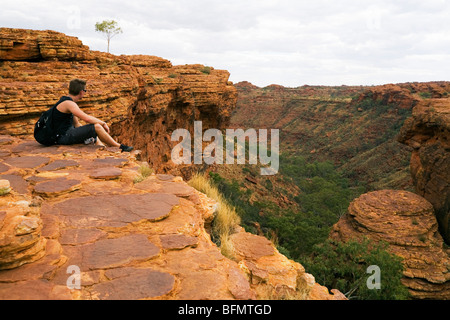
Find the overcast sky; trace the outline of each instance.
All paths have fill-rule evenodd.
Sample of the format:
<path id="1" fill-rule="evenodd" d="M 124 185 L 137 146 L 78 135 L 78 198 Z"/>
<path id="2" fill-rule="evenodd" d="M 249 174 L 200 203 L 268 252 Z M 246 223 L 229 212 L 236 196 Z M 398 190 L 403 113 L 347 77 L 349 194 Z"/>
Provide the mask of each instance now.
<path id="1" fill-rule="evenodd" d="M 161 56 L 176 65 L 198 63 L 229 71 L 232 82 L 249 81 L 258 86 L 277 84 L 292 87 L 304 85 L 372 85 L 401 82 L 450 80 L 450 0 L 309 0 L 149 0 L 71 1 L 51 0 L 15 1 L 1 1 L 0 27 L 8 27 L 58 31 L 77 37 L 93 50 L 106 51 L 106 41 L 102 34 L 95 32 L 94 23 L 108 19 L 115 19 L 124 31 L 111 40 L 111 54 L 143 54 Z"/>

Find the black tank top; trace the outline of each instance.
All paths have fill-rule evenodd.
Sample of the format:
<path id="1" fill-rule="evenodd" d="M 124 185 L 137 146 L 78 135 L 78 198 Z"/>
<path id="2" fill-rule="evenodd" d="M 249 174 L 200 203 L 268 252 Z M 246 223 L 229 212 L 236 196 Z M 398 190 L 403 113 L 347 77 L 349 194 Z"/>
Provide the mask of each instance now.
<path id="1" fill-rule="evenodd" d="M 73 127 L 73 114 L 71 113 L 66 113 L 60 112 L 57 108 L 58 105 L 63 102 L 68 100 L 72 100 L 73 101 L 70 97 L 66 96 L 64 96 L 54 105 L 53 120 L 53 125 L 56 132 L 60 136 L 65 134 L 69 129 Z"/>

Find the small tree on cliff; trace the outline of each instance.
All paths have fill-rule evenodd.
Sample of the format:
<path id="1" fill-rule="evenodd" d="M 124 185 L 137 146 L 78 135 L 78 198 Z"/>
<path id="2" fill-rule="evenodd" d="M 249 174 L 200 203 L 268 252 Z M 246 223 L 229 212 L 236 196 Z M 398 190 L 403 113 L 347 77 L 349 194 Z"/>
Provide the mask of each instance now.
<path id="1" fill-rule="evenodd" d="M 107 51 L 109 54 L 110 41 L 114 36 L 118 34 L 123 32 L 121 28 L 119 27 L 117 22 L 113 20 L 105 20 L 102 22 L 97 22 L 95 25 L 95 29 L 97 32 L 101 32 L 105 34 L 107 39 Z"/>

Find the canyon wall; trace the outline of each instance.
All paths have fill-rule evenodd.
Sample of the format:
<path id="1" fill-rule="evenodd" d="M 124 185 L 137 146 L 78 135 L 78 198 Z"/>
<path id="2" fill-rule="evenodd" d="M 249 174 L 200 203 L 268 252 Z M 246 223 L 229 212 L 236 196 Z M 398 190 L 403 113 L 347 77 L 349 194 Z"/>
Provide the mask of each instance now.
<path id="1" fill-rule="evenodd" d="M 158 57 L 139 55 L 118 56 L 89 50 L 79 39 L 53 31 L 43 31 L 0 28 L 0 134 L 6 134 L 26 136 L 31 134 L 38 115 L 58 101 L 60 97 L 67 94 L 69 81 L 75 78 L 87 80 L 87 95 L 79 104 L 83 111 L 107 122 L 114 137 L 125 144 L 129 144 L 142 151 L 142 157 L 160 172 L 182 173 L 183 169 L 190 171 L 190 166 L 174 166 L 171 160 L 171 150 L 178 142 L 171 142 L 171 134 L 175 129 L 182 128 L 193 131 L 193 120 L 202 120 L 204 130 L 211 128 L 224 129 L 229 121 L 230 114 L 236 103 L 236 90 L 229 80 L 229 71 L 219 70 L 198 64 L 193 65 L 173 66 L 170 61 Z"/>
<path id="2" fill-rule="evenodd" d="M 450 244 L 450 98 L 442 98 L 423 99 L 414 109 L 412 117 L 406 121 L 399 135 L 399 141 L 411 147 L 413 151 L 412 152 L 410 167 L 416 193 L 422 196 L 433 204 L 439 224 L 439 229 L 447 244 Z"/>
<path id="3" fill-rule="evenodd" d="M 172 130 L 183 128 L 193 132 L 193 120 L 202 120 L 204 128 L 225 129 L 236 102 L 236 90 L 228 80 L 229 72 L 200 65 L 173 66 L 168 60 L 151 56 L 117 56 L 91 51 L 76 38 L 56 32 L 0 28 L 0 299 L 223 299 L 249 300 L 254 299 L 347 299 L 341 292 L 323 287 L 299 264 L 280 254 L 273 244 L 264 237 L 249 234 L 240 228 L 231 236 L 236 256 L 227 259 L 207 233 L 219 205 L 188 185 L 182 177 L 160 172 L 188 175 L 192 167 L 175 166 L 170 160 L 172 146 L 178 143 L 170 141 Z M 41 113 L 67 94 L 68 84 L 74 77 L 87 80 L 87 96 L 79 105 L 86 112 L 109 123 L 114 137 L 137 148 L 131 153 L 121 153 L 119 149 L 87 145 L 42 147 L 31 137 L 34 125 Z M 148 174 L 147 162 L 156 173 Z M 78 271 L 78 280 L 70 276 Z"/>
<path id="4" fill-rule="evenodd" d="M 338 170 L 358 184 L 365 184 L 369 192 L 353 200 L 347 211 L 334 226 L 329 237 L 341 241 L 365 237 L 378 241 L 388 242 L 390 252 L 403 258 L 405 268 L 403 282 L 415 299 L 450 299 L 449 217 L 450 195 L 449 127 L 450 123 L 450 82 L 409 83 L 364 87 L 340 87 L 306 86 L 290 88 L 275 85 L 259 88 L 246 81 L 236 84 L 239 96 L 237 107 L 232 113 L 231 127 L 258 127 L 279 128 L 282 134 L 281 147 L 283 154 L 305 156 L 310 162 L 332 160 Z"/>
<path id="5" fill-rule="evenodd" d="M 416 193 L 400 190 L 381 190 L 364 194 L 352 202 L 347 212 L 333 228 L 330 234 L 331 238 L 344 241 L 354 238 L 367 237 L 377 242 L 382 241 L 389 243 L 388 250 L 403 259 L 404 270 L 402 282 L 409 290 L 413 298 L 422 299 L 450 299 L 450 250 L 448 246 L 450 239 L 450 226 L 449 222 L 450 208 L 450 100 L 447 96 L 450 89 L 449 83 L 414 84 L 398 86 L 388 85 L 369 90 L 365 95 L 373 99 L 384 101 L 393 101 L 397 104 L 407 107 L 413 105 L 412 116 L 405 121 L 397 140 L 413 149 L 409 166 Z M 421 98 L 414 97 L 414 93 L 421 91 Z"/>

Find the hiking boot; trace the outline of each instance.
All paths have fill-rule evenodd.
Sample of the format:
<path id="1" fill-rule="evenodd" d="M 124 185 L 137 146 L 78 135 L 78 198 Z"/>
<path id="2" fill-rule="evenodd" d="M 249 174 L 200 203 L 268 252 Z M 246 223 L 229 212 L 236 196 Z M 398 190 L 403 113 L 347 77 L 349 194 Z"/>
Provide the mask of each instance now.
<path id="1" fill-rule="evenodd" d="M 121 143 L 120 148 L 123 152 L 131 152 L 134 148 L 131 146 L 127 146 L 122 144 Z"/>

